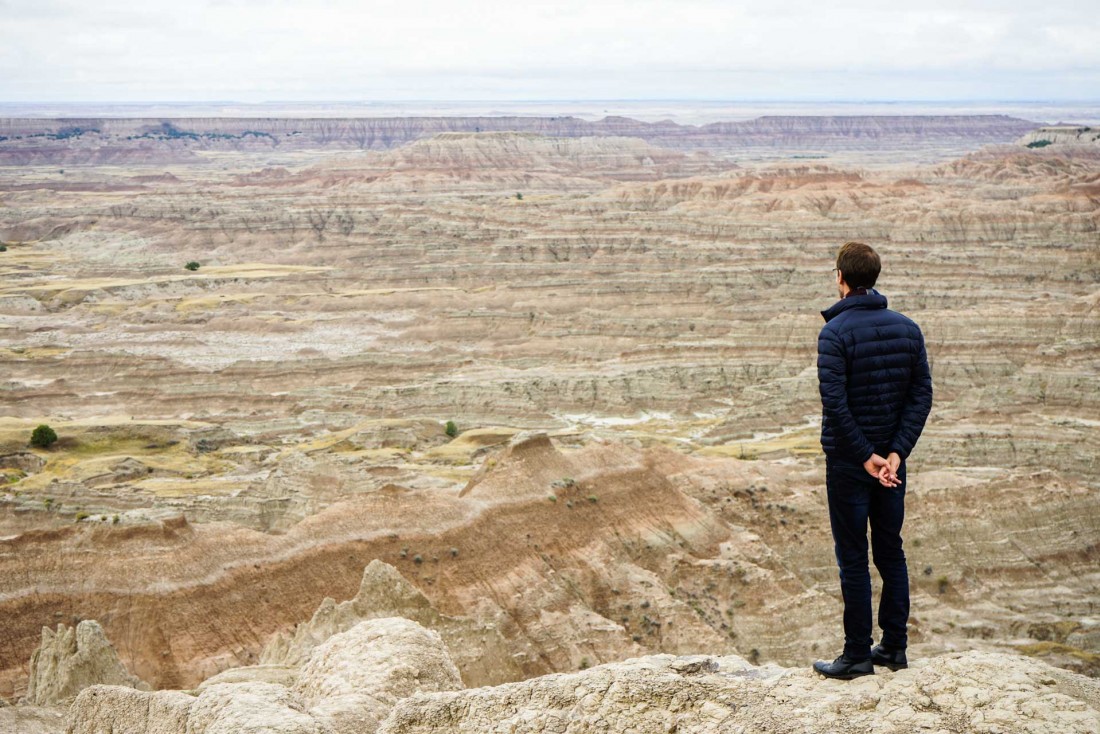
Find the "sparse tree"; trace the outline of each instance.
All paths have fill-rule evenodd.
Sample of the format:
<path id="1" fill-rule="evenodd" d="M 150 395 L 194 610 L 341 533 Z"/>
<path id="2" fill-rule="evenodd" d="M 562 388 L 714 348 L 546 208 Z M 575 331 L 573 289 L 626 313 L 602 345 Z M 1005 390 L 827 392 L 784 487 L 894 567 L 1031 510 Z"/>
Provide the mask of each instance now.
<path id="1" fill-rule="evenodd" d="M 49 425 L 41 424 L 32 431 L 30 442 L 32 446 L 45 449 L 49 447 L 59 439 L 56 433 Z"/>

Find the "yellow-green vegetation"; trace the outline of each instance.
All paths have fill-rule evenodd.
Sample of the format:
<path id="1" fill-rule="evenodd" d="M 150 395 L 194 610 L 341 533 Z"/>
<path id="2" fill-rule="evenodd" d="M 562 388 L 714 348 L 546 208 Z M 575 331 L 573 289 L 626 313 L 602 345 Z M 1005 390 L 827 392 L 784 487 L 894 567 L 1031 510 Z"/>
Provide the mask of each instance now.
<path id="1" fill-rule="evenodd" d="M 231 303 L 246 304 L 265 294 L 257 293 L 236 293 L 232 294 L 224 294 L 206 295 L 180 299 L 175 308 L 180 312 L 184 312 L 216 308 Z"/>
<path id="2" fill-rule="evenodd" d="M 1069 635 L 1081 629 L 1081 624 L 1075 621 L 1067 620 L 1056 622 L 1040 622 L 1029 625 L 1027 633 L 1030 638 L 1041 641 L 1065 642 Z"/>
<path id="3" fill-rule="evenodd" d="M 147 474 L 192 475 L 208 475 L 226 470 L 231 465 L 214 454 L 194 455 L 189 449 L 186 437 L 189 429 L 205 427 L 210 424 L 182 421 L 154 421 L 136 422 L 128 417 L 112 416 L 92 420 L 55 423 L 63 437 L 47 451 L 38 454 L 47 461 L 42 469 L 20 479 L 20 491 L 41 492 L 46 490 L 53 480 L 86 482 L 100 479 L 108 483 L 116 469 L 125 472 L 136 486 L 143 486 L 149 479 L 141 480 L 131 475 L 143 468 Z M 0 450 L 24 450 L 32 421 L 0 418 Z"/>
<path id="4" fill-rule="evenodd" d="M 20 469 L 4 467 L 0 467 L 0 484 L 13 484 L 18 482 L 27 476 L 26 472 Z"/>
<path id="5" fill-rule="evenodd" d="M 59 279 L 35 285 L 19 285 L 0 288 L 0 292 L 28 294 L 36 298 L 48 299 L 57 298 L 64 302 L 77 302 L 93 291 L 110 291 L 116 289 L 136 286 L 161 285 L 177 282 L 190 282 L 203 279 L 213 280 L 226 279 L 258 279 L 279 278 L 297 274 L 323 272 L 332 268 L 258 263 L 244 263 L 235 265 L 204 267 L 201 273 L 182 275 L 175 271 L 141 278 L 81 278 Z"/>
<path id="6" fill-rule="evenodd" d="M 56 249 L 48 251 L 35 249 L 8 242 L 9 249 L 2 262 L 5 267 L 0 269 L 0 280 L 5 280 L 3 276 L 19 275 L 25 277 L 27 268 L 38 270 L 45 270 L 67 261 L 71 261 L 73 258 L 57 251 Z"/>
<path id="7" fill-rule="evenodd" d="M 424 460 L 435 463 L 468 464 L 472 462 L 474 453 L 487 446 L 504 444 L 519 431 L 513 428 L 503 427 L 487 427 L 466 430 L 446 444 L 434 447 L 425 452 L 423 456 Z"/>
<path id="8" fill-rule="evenodd" d="M 45 347 L 24 347 L 0 348 L 0 358 L 8 360 L 21 360 L 46 359 L 69 354 L 72 350 L 64 347 L 60 347 L 44 346 Z"/>
<path id="9" fill-rule="evenodd" d="M 1100 654 L 1084 650 L 1062 643 L 1046 641 L 1041 641 L 1033 643 L 1015 646 L 1020 653 L 1031 657 L 1042 658 L 1057 656 L 1063 656 L 1071 658 L 1079 662 L 1084 673 L 1093 677 L 1100 676 Z"/>
<path id="10" fill-rule="evenodd" d="M 699 449 L 698 454 L 730 457 L 748 460 L 769 456 L 788 454 L 795 456 L 812 456 L 820 454 L 819 429 L 812 427 L 806 427 L 776 435 L 758 439 L 748 439 L 718 446 L 712 446 Z"/>
<path id="11" fill-rule="evenodd" d="M 435 477 L 454 483 L 465 483 L 476 474 L 476 470 L 469 466 L 461 465 L 420 464 L 413 462 L 404 462 L 403 468 L 416 474 Z"/>
<path id="12" fill-rule="evenodd" d="M 134 487 L 153 496 L 163 498 L 182 498 L 202 495 L 219 496 L 224 496 L 247 489 L 249 484 L 246 480 L 224 479 L 214 476 L 203 476 L 192 474 L 179 477 L 160 478 L 156 477 L 134 483 Z"/>
<path id="13" fill-rule="evenodd" d="M 382 296 L 427 291 L 463 291 L 464 289 L 452 286 L 416 286 L 414 287 L 392 287 L 368 289 L 357 289 L 342 291 L 313 291 L 294 294 L 285 296 L 285 303 L 290 304 L 295 304 L 306 298 L 341 298 L 371 296 Z M 479 292 L 492 287 L 482 287 L 469 292 Z"/>
<path id="14" fill-rule="evenodd" d="M 404 427 L 413 425 L 413 421 L 398 419 L 372 419 L 362 421 L 346 429 L 334 432 L 297 444 L 292 447 L 283 449 L 280 453 L 279 459 L 294 452 L 299 452 L 311 454 L 327 450 L 345 452 L 374 451 L 374 449 L 360 449 L 352 442 L 348 440 L 356 434 L 372 428 L 387 427 Z M 408 453 L 407 449 L 396 447 L 376 450 L 386 452 L 380 456 L 395 455 Z"/>

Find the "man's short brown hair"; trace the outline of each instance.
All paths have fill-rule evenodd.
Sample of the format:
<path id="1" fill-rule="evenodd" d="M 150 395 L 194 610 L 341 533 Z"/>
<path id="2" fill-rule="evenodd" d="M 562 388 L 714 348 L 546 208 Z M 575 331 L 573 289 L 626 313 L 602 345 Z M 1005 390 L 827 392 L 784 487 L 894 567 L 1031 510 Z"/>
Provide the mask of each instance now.
<path id="1" fill-rule="evenodd" d="M 836 265 L 848 287 L 853 289 L 861 287 L 866 288 L 872 288 L 875 284 L 881 269 L 880 258 L 876 251 L 868 245 L 858 242 L 850 241 L 843 244 L 839 250 L 837 256 Z"/>

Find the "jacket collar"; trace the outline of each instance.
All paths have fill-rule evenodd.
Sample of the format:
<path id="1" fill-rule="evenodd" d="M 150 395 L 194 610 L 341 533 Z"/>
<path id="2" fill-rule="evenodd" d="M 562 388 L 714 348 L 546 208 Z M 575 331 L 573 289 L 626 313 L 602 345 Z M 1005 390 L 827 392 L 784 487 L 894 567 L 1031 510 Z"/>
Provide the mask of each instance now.
<path id="1" fill-rule="evenodd" d="M 873 289 L 869 289 L 865 295 L 851 295 L 840 300 L 829 308 L 821 312 L 824 319 L 827 323 L 843 312 L 855 308 L 870 309 L 883 309 L 887 307 L 887 298 Z"/>

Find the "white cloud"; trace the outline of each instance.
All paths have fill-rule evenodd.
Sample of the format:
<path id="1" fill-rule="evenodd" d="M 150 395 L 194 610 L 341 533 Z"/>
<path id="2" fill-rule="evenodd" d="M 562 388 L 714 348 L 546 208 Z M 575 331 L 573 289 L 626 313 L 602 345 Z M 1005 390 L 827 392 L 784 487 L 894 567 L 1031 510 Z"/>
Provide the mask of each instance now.
<path id="1" fill-rule="evenodd" d="M 893 6 L 880 0 L 834 4 L 805 0 L 776 3 L 745 3 L 710 0 L 599 0 L 442 2 L 437 0 L 307 2 L 303 0 L 147 0 L 135 8 L 129 1 L 11 0 L 0 4 L 5 43 L 0 47 L 0 100 L 400 99 L 766 97 L 835 98 L 1026 98 L 1035 96 L 1086 99 L 1100 97 L 1100 21 L 1074 2 L 1052 0 L 1043 4 L 962 0 Z"/>

